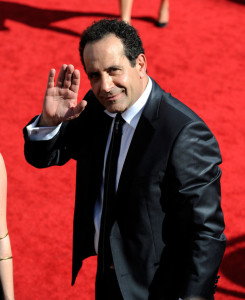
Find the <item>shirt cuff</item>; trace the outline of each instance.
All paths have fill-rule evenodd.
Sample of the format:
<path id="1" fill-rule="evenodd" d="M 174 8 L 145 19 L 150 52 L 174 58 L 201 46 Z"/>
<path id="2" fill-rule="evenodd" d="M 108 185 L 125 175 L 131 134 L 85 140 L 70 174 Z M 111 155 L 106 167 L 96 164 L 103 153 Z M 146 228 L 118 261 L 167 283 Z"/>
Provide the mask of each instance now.
<path id="1" fill-rule="evenodd" d="M 30 140 L 35 141 L 40 141 L 49 140 L 53 138 L 58 132 L 60 128 L 62 123 L 61 122 L 58 126 L 42 127 L 37 127 L 38 122 L 40 118 L 40 115 L 39 115 L 34 122 L 30 124 L 26 127 L 28 136 Z"/>

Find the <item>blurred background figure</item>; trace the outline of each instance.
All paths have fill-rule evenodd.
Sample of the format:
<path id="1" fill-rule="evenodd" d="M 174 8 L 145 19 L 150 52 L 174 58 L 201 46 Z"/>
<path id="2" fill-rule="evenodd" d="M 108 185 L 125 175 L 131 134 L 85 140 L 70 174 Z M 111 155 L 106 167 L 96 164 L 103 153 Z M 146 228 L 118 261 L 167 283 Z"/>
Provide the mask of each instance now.
<path id="1" fill-rule="evenodd" d="M 164 27 L 168 24 L 169 20 L 169 0 L 161 0 L 161 2 L 158 15 L 158 19 L 156 22 L 156 26 L 159 27 Z M 121 19 L 124 21 L 130 24 L 131 22 L 131 14 L 133 2 L 133 0 L 120 0 L 120 3 Z"/>
<path id="2" fill-rule="evenodd" d="M 7 177 L 6 170 L 3 158 L 0 153 L 0 300 L 14 300 L 13 274 L 13 270 L 12 255 L 9 235 L 8 233 L 6 217 L 7 197 Z"/>
<path id="3" fill-rule="evenodd" d="M 131 23 L 131 12 L 132 8 L 133 0 L 120 0 L 120 5 L 121 19 L 126 22 L 129 23 Z"/>
<path id="4" fill-rule="evenodd" d="M 168 24 L 169 20 L 169 0 L 162 0 L 161 3 L 159 11 L 158 21 L 156 23 L 157 26 L 160 27 L 164 27 Z"/>

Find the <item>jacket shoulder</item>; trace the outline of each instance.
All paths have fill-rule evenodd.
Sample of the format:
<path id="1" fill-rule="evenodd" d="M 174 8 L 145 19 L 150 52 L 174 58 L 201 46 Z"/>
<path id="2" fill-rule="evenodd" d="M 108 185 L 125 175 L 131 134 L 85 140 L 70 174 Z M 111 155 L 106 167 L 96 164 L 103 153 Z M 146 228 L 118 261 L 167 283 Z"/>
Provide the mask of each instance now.
<path id="1" fill-rule="evenodd" d="M 188 124 L 194 122 L 200 122 L 206 125 L 204 121 L 189 107 L 169 93 L 165 92 L 153 79 L 153 85 L 151 94 L 149 98 L 149 106 L 153 106 L 157 107 L 155 110 L 155 115 L 160 122 L 170 130 L 170 128 L 180 129 L 184 127 Z"/>

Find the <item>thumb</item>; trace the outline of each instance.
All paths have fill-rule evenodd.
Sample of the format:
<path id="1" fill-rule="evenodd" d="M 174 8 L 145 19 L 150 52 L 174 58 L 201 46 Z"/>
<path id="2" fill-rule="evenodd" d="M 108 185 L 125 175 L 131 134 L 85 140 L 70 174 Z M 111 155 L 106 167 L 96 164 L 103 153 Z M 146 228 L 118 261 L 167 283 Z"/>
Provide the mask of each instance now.
<path id="1" fill-rule="evenodd" d="M 74 115 L 73 117 L 75 118 L 79 116 L 85 108 L 87 104 L 87 101 L 85 100 L 83 100 L 79 102 L 76 107 L 74 107 L 73 111 Z"/>

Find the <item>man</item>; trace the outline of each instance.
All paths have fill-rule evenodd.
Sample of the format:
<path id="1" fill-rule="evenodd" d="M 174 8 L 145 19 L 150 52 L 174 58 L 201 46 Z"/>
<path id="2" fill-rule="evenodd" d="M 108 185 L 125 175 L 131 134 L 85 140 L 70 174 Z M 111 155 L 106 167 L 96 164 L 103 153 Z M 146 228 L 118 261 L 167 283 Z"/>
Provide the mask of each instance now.
<path id="1" fill-rule="evenodd" d="M 76 199 L 74 216 L 73 259 L 73 285 L 84 258 L 98 253 L 98 267 L 96 281 L 96 299 L 125 299 L 129 300 L 160 299 L 182 299 L 189 296 L 198 296 L 212 300 L 218 270 L 225 248 L 224 224 L 222 211 L 220 205 L 220 180 L 221 172 L 218 166 L 221 162 L 219 148 L 216 140 L 203 121 L 193 112 L 179 101 L 163 91 L 146 73 L 147 63 L 142 43 L 135 29 L 124 21 L 110 20 L 101 20 L 84 31 L 80 43 L 80 56 L 92 88 L 81 102 L 77 104 L 80 74 L 72 65 L 63 65 L 59 73 L 56 87 L 54 83 L 55 69 L 50 71 L 42 114 L 36 118 L 24 129 L 26 158 L 29 163 L 40 168 L 55 165 L 62 165 L 72 158 L 77 161 Z M 112 154 L 115 149 L 119 149 L 116 158 Z M 116 161 L 116 172 L 112 161 Z"/>

